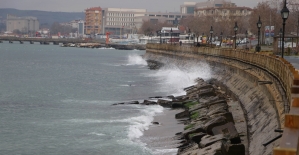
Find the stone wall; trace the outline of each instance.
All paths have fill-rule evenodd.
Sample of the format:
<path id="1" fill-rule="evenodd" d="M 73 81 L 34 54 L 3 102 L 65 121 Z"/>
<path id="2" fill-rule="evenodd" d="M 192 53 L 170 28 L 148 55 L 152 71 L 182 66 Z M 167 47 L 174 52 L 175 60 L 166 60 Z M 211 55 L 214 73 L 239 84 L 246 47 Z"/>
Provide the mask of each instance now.
<path id="1" fill-rule="evenodd" d="M 272 149 L 279 144 L 277 141 L 266 147 L 262 145 L 279 135 L 273 130 L 283 127 L 284 123 L 285 114 L 288 113 L 292 99 L 292 89 L 294 85 L 298 84 L 298 72 L 287 62 L 277 57 L 229 49 L 209 48 L 201 48 L 181 46 L 173 46 L 165 44 L 148 44 L 147 47 L 146 57 L 150 59 L 161 60 L 165 57 L 180 58 L 179 61 L 187 61 L 206 60 L 214 69 L 214 78 L 221 84 L 227 87 L 228 90 L 237 97 L 242 105 L 245 116 L 247 122 L 249 147 L 249 154 L 272 154 Z"/>

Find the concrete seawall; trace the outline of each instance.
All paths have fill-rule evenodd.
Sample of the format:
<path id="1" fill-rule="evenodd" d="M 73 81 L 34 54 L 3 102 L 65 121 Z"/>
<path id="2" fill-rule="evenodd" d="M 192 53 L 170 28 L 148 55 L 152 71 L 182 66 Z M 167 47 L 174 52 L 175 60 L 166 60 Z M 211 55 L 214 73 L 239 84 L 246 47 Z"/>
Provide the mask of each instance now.
<path id="1" fill-rule="evenodd" d="M 274 132 L 274 129 L 284 128 L 285 124 L 285 115 L 289 113 L 295 98 L 298 96 L 298 90 L 296 86 L 299 80 L 298 73 L 289 63 L 277 57 L 252 53 L 248 53 L 244 51 L 237 51 L 230 49 L 206 48 L 187 47 L 153 44 L 148 44 L 145 58 L 163 62 L 166 57 L 174 62 L 191 61 L 206 61 L 213 69 L 213 78 L 217 80 L 219 84 L 227 88 L 227 90 L 239 100 L 241 104 L 247 124 L 248 148 L 248 153 L 253 155 L 266 154 L 272 154 L 273 148 L 279 146 L 279 141 L 274 142 L 265 147 L 261 145 L 280 135 Z"/>

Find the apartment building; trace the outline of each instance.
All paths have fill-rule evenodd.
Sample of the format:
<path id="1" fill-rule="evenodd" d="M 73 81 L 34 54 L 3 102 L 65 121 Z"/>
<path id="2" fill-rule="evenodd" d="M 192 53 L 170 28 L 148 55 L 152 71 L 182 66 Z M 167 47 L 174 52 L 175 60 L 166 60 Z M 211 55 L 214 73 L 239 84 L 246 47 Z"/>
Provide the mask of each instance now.
<path id="1" fill-rule="evenodd" d="M 197 3 L 195 6 L 194 15 L 197 16 L 201 17 L 204 16 L 209 16 L 217 20 L 226 20 L 233 19 L 237 17 L 243 17 L 251 15 L 252 9 L 248 7 L 239 7 L 234 3 L 229 2 L 224 0 L 209 0 L 211 1 Z"/>
<path id="2" fill-rule="evenodd" d="M 144 16 L 146 12 L 146 9 L 136 9 L 116 8 L 104 8 L 103 11 L 103 29 L 102 33 L 110 32 L 113 35 L 118 35 L 122 34 L 129 33 L 137 32 L 137 30 L 142 23 L 142 21 L 136 20 L 136 18 Z"/>
<path id="3" fill-rule="evenodd" d="M 154 24 L 158 23 L 158 22 L 162 23 L 166 22 L 172 25 L 178 25 L 180 20 L 183 18 L 188 16 L 187 14 L 183 14 L 178 12 L 164 12 L 166 13 L 158 12 L 145 12 L 147 13 L 143 16 L 135 19 L 140 22 L 137 23 L 141 23 L 141 25 L 138 25 L 138 27 L 142 27 L 141 26 L 144 20 L 145 21 L 149 21 Z"/>
<path id="4" fill-rule="evenodd" d="M 40 26 L 38 19 L 35 17 L 18 17 L 13 15 L 9 15 L 8 13 L 6 23 L 6 31 L 14 32 L 12 31 L 17 30 L 18 30 L 22 33 L 26 33 L 28 34 L 30 32 L 34 32 L 38 30 L 39 30 L 39 24 Z"/>
<path id="5" fill-rule="evenodd" d="M 94 8 L 89 8 L 85 10 L 85 34 L 90 35 L 100 34 L 102 30 L 102 8 L 100 7 L 92 7 Z"/>
<path id="6" fill-rule="evenodd" d="M 188 14 L 193 15 L 194 13 L 194 11 L 196 6 L 196 2 L 184 2 L 183 5 L 180 6 L 181 13 L 184 14 Z"/>

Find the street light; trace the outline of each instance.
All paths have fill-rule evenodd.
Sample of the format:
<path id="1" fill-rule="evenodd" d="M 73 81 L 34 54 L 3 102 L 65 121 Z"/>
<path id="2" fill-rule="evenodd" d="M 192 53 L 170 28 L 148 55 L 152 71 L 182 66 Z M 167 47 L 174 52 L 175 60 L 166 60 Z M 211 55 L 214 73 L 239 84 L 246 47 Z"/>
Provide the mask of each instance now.
<path id="1" fill-rule="evenodd" d="M 247 51 L 247 43 L 248 31 L 246 29 L 245 36 L 246 48 Z"/>
<path id="2" fill-rule="evenodd" d="M 156 34 L 160 36 L 160 45 L 162 43 L 161 38 L 161 30 L 155 31 L 158 33 Z"/>
<path id="3" fill-rule="evenodd" d="M 171 37 L 170 43 L 171 41 L 171 46 L 172 44 L 172 35 L 173 31 L 171 27 L 170 33 Z"/>
<path id="4" fill-rule="evenodd" d="M 221 38 L 220 43 L 220 48 L 222 43 L 223 32 L 221 32 L 220 35 Z"/>
<path id="5" fill-rule="evenodd" d="M 283 58 L 284 52 L 284 42 L 285 28 L 285 22 L 287 19 L 289 15 L 289 11 L 287 7 L 286 6 L 286 0 L 284 2 L 284 6 L 282 10 L 281 11 L 281 15 L 283 20 L 283 24 L 282 39 L 282 53 L 281 57 Z"/>
<path id="6" fill-rule="evenodd" d="M 212 39 L 213 31 L 213 27 L 211 26 L 210 32 L 211 36 L 210 40 L 211 46 L 212 48 Z"/>
<path id="7" fill-rule="evenodd" d="M 236 36 L 238 29 L 237 22 L 235 22 L 235 28 L 234 26 L 235 36 L 235 50 L 236 48 Z"/>
<path id="8" fill-rule="evenodd" d="M 259 18 L 259 19 L 257 23 L 258 33 L 258 45 L 256 47 L 256 52 L 260 52 L 261 49 L 260 44 L 260 40 L 259 42 L 260 38 L 260 28 L 262 27 L 262 23 L 260 19 L 260 15 Z"/>
<path id="9" fill-rule="evenodd" d="M 280 52 L 283 52 L 281 51 L 282 47 L 282 37 L 281 39 L 282 35 L 282 29 L 281 27 L 279 32 L 280 40 L 280 44 L 279 42 L 280 46 Z"/>
<path id="10" fill-rule="evenodd" d="M 189 27 L 188 34 L 188 44 L 190 44 L 190 39 L 191 31 Z"/>

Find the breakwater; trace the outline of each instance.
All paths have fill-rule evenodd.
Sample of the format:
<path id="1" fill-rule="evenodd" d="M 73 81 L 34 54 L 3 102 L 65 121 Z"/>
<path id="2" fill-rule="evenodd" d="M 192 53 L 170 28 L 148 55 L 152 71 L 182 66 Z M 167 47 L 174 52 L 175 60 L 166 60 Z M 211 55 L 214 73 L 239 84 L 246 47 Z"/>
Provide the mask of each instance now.
<path id="1" fill-rule="evenodd" d="M 249 142 L 248 149 L 248 154 L 272 154 L 273 148 L 280 146 L 282 148 L 274 149 L 274 153 L 277 151 L 288 152 L 288 149 L 283 150 L 283 143 L 286 143 L 287 129 L 293 129 L 296 131 L 290 137 L 298 138 L 298 114 L 296 111 L 298 104 L 298 85 L 299 79 L 298 72 L 285 60 L 275 56 L 266 55 L 253 53 L 249 53 L 245 51 L 239 50 L 212 48 L 205 48 L 187 47 L 153 44 L 148 44 L 147 49 L 146 58 L 161 62 L 171 59 L 176 63 L 182 63 L 192 61 L 207 61 L 214 69 L 214 77 L 218 83 L 227 88 L 227 91 L 238 98 L 243 111 L 247 126 L 247 134 Z M 267 143 L 281 135 L 273 130 L 282 128 L 285 130 L 282 140 L 278 140 L 271 143 Z M 295 151 L 298 144 L 298 140 L 291 143 L 289 147 Z"/>

